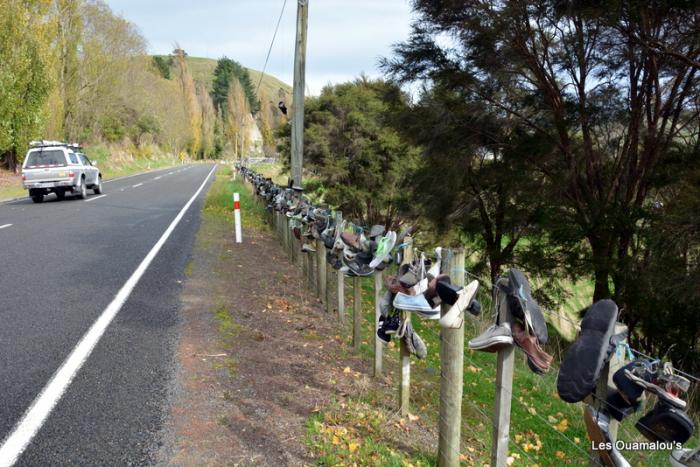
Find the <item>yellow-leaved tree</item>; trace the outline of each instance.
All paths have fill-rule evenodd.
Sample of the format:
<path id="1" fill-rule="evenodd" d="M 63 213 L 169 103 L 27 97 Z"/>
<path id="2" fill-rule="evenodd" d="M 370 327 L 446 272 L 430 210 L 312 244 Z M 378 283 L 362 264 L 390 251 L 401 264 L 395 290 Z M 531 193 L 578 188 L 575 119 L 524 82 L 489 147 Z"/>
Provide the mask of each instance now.
<path id="1" fill-rule="evenodd" d="M 189 145 L 189 151 L 192 156 L 197 156 L 200 152 L 202 144 L 202 112 L 197 94 L 195 83 L 189 70 L 185 59 L 186 53 L 178 45 L 174 52 L 174 62 L 176 70 L 176 75 L 179 82 L 184 101 L 184 108 L 189 120 L 189 134 L 190 138 Z"/>

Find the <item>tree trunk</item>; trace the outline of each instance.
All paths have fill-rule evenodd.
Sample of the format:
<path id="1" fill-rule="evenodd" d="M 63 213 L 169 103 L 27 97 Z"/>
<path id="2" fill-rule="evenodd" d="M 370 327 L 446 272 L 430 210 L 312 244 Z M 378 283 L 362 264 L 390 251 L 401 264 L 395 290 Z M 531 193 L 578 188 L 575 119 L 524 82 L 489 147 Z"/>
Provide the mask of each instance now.
<path id="1" fill-rule="evenodd" d="M 9 149 L 4 155 L 6 165 L 7 169 L 13 173 L 17 174 L 17 164 L 16 151 L 13 149 Z"/>
<path id="2" fill-rule="evenodd" d="M 610 265 L 610 252 L 606 242 L 602 241 L 596 237 L 589 237 L 589 241 L 592 251 L 592 259 L 594 271 L 595 287 L 593 297 L 593 302 L 603 299 L 611 297 L 609 282 L 610 274 L 611 270 Z"/>

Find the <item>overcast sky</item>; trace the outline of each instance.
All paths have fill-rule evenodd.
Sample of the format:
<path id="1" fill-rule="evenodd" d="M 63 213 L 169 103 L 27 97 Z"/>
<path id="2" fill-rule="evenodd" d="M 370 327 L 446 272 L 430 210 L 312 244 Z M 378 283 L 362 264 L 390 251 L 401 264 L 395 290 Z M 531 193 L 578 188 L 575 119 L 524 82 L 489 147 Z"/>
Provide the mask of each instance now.
<path id="1" fill-rule="evenodd" d="M 176 41 L 189 55 L 215 58 L 226 56 L 236 60 L 248 67 L 261 70 L 283 2 L 279 0 L 106 0 L 114 12 L 136 24 L 149 43 L 149 51 L 153 54 L 166 54 L 171 52 Z M 377 64 L 379 57 L 390 55 L 392 45 L 407 38 L 410 29 L 411 15 L 409 0 L 310 0 L 306 78 L 308 91 L 317 95 L 325 84 L 347 81 L 356 77 L 363 72 L 371 76 L 381 76 Z M 287 0 L 285 11 L 266 71 L 291 85 L 293 78 L 294 43 L 297 0 Z"/>

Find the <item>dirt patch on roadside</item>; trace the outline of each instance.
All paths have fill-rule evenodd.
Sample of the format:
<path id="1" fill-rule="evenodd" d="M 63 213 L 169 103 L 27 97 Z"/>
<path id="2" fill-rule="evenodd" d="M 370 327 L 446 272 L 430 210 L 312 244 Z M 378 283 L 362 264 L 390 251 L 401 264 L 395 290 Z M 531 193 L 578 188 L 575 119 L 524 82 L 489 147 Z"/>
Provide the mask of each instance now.
<path id="1" fill-rule="evenodd" d="M 0 168 L 0 188 L 22 188 L 21 177 L 9 171 Z"/>
<path id="2" fill-rule="evenodd" d="M 315 462 L 305 443 L 307 418 L 337 396 L 342 397 L 354 382 L 349 378 L 343 378 L 345 368 L 366 372 L 367 364 L 343 350 L 334 316 L 325 313 L 319 304 L 308 302 L 309 293 L 303 290 L 300 271 L 289 262 L 271 233 L 247 230 L 244 245 L 234 245 L 230 225 L 217 219 L 204 216 L 182 294 L 182 328 L 178 354 L 179 372 L 171 406 L 165 443 L 159 457 L 161 462 L 174 465 L 306 465 Z"/>

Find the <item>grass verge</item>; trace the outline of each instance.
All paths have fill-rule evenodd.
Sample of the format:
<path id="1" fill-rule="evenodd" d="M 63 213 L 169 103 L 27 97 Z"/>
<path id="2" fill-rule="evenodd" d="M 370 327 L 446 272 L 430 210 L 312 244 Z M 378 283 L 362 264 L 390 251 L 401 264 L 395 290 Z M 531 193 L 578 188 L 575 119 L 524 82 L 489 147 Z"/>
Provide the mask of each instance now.
<path id="1" fill-rule="evenodd" d="M 267 228 L 264 220 L 265 216 L 265 210 L 254 198 L 250 189 L 239 178 L 233 181 L 233 171 L 231 167 L 226 165 L 221 165 L 216 173 L 216 178 L 210 189 L 204 205 L 204 214 L 233 224 L 233 193 L 236 192 L 240 194 L 241 213 L 241 221 L 245 236 L 245 228 L 251 228 L 263 229 Z"/>

